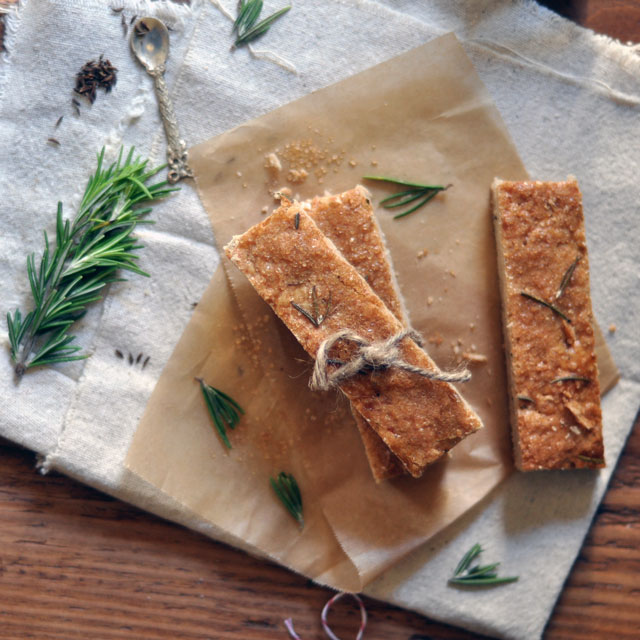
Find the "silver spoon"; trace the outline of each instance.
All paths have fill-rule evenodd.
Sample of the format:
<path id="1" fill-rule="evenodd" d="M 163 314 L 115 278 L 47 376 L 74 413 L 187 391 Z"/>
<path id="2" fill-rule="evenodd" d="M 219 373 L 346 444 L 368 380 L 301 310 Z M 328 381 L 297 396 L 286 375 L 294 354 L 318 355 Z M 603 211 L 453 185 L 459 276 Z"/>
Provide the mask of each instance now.
<path id="1" fill-rule="evenodd" d="M 161 116 L 167 137 L 168 181 L 173 184 L 186 177 L 193 177 L 193 173 L 188 166 L 186 144 L 180 137 L 178 126 L 172 102 L 164 79 L 165 65 L 169 52 L 169 34 L 165 25 L 160 21 L 151 17 L 145 17 L 136 21 L 133 27 L 130 42 L 133 53 L 153 78 Z"/>

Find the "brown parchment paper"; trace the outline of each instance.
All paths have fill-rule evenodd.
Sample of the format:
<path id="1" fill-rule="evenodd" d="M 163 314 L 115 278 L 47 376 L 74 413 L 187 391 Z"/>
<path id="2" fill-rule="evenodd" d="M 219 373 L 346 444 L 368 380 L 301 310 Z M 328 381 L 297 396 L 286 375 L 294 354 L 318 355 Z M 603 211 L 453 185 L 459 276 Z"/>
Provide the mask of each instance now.
<path id="1" fill-rule="evenodd" d="M 431 467 L 419 481 L 407 477 L 375 485 L 347 402 L 337 393 L 313 393 L 306 387 L 313 363 L 240 272 L 227 262 L 214 276 L 153 393 L 128 454 L 127 467 L 214 525 L 223 537 L 337 589 L 359 591 L 387 567 L 452 522 L 481 499 L 512 471 L 494 242 L 489 209 L 490 185 L 494 177 L 523 180 L 528 177 L 495 106 L 454 35 L 448 35 L 239 127 L 189 151 L 201 199 L 210 216 L 219 248 L 262 218 L 262 208 L 275 206 L 268 189 L 288 185 L 299 199 L 349 189 L 369 174 L 382 174 L 411 180 L 454 185 L 423 209 L 399 221 L 380 208 L 378 212 L 413 326 L 427 338 L 427 351 L 442 368 L 454 367 L 465 352 L 486 355 L 486 363 L 472 364 L 473 379 L 459 388 L 483 420 L 486 427 L 453 449 L 450 456 Z M 231 437 L 233 449 L 227 453 L 212 428 L 195 379 L 198 375 L 233 396 L 247 412 Z M 293 473 L 301 486 L 306 524 L 302 532 L 274 496 L 267 480 L 282 470 Z M 303 183 L 287 184 L 290 151 L 306 149 L 312 161 Z M 615 382 L 616 371 L 601 340 L 599 358 L 603 389 Z M 275 151 L 285 164 L 279 176 L 265 168 L 265 155 Z M 367 181 L 376 203 L 388 191 Z"/>

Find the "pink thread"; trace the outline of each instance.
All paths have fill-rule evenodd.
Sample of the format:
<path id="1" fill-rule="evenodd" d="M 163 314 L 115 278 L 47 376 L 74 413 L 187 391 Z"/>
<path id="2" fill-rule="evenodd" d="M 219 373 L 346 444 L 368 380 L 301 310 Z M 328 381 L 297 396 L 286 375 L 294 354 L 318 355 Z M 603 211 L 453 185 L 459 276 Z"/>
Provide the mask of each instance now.
<path id="1" fill-rule="evenodd" d="M 350 593 L 341 592 L 334 595 L 324 606 L 321 615 L 321 622 L 326 635 L 332 640 L 340 640 L 333 632 L 330 628 L 327 620 L 328 614 L 333 604 L 344 596 L 350 596 L 356 600 L 359 606 L 361 615 L 361 623 L 357 634 L 355 640 L 362 640 L 367 623 L 367 611 L 362 601 L 358 595 Z M 288 618 L 284 622 L 286 628 L 290 636 L 294 640 L 301 640 L 294 629 L 292 619 Z"/>
<path id="2" fill-rule="evenodd" d="M 291 638 L 295 640 L 300 640 L 302 639 L 298 636 L 293 627 L 293 623 L 291 618 L 287 618 L 289 619 L 285 619 L 284 623 Z"/>

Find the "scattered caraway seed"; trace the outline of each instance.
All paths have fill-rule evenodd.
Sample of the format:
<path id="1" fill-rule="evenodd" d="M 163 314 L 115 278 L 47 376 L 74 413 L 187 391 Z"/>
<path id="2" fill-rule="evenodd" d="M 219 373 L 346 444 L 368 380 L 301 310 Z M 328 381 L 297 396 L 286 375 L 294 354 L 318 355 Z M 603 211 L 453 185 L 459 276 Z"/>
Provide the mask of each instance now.
<path id="1" fill-rule="evenodd" d="M 50 137 L 47 140 L 47 142 L 55 146 L 60 146 L 61 144 L 56 138 Z"/>
<path id="2" fill-rule="evenodd" d="M 227 428 L 233 429 L 237 426 L 244 411 L 237 402 L 229 396 L 221 391 L 212 387 L 201 378 L 196 378 L 200 385 L 204 400 L 211 418 L 218 433 L 225 446 L 230 450 L 232 447 L 227 434 Z"/>
<path id="3" fill-rule="evenodd" d="M 60 116 L 53 127 L 57 129 L 59 127 L 63 120 L 64 116 Z"/>
<path id="4" fill-rule="evenodd" d="M 134 361 L 133 355 L 129 352 L 128 357 L 128 361 L 129 365 L 132 365 Z"/>
<path id="5" fill-rule="evenodd" d="M 290 514 L 299 524 L 301 529 L 304 527 L 303 508 L 301 493 L 297 482 L 293 475 L 281 471 L 276 478 L 270 478 L 270 483 L 276 495 Z"/>
<path id="6" fill-rule="evenodd" d="M 74 90 L 75 93 L 88 99 L 90 103 L 94 102 L 96 98 L 97 88 L 103 88 L 108 94 L 116 84 L 117 80 L 117 69 L 106 59 L 101 55 L 97 61 L 94 60 L 86 62 L 76 76 L 76 84 Z"/>
<path id="7" fill-rule="evenodd" d="M 142 365 L 142 369 L 144 370 L 149 362 L 150 360 L 150 356 L 147 356 L 143 362 Z"/>
<path id="8" fill-rule="evenodd" d="M 581 460 L 588 463 L 599 464 L 605 464 L 605 460 L 602 458 L 595 458 L 583 455 L 578 455 L 577 457 Z"/>
<path id="9" fill-rule="evenodd" d="M 504 577 L 498 577 L 497 570 L 500 564 L 499 562 L 487 565 L 481 566 L 477 564 L 472 567 L 472 562 L 481 554 L 483 550 L 480 545 L 476 543 L 467 552 L 463 557 L 456 568 L 453 577 L 448 580 L 449 584 L 460 586 L 494 586 L 511 583 L 518 580 L 518 576 Z"/>
<path id="10" fill-rule="evenodd" d="M 136 37 L 141 38 L 150 31 L 148 25 L 143 21 L 145 20 L 141 20 L 134 25 L 134 30 Z M 134 20 L 135 18 L 137 16 L 134 16 Z"/>
<path id="11" fill-rule="evenodd" d="M 124 358 L 124 355 L 122 351 L 118 349 L 115 349 L 115 352 L 114 352 L 117 358 L 122 359 Z"/>

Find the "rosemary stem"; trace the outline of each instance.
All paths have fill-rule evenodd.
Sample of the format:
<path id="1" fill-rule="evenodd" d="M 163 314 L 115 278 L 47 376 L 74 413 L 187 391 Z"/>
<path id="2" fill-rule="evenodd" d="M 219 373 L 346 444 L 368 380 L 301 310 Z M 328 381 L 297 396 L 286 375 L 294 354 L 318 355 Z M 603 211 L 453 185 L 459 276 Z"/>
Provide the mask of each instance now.
<path id="1" fill-rule="evenodd" d="M 44 294 L 42 298 L 42 303 L 37 307 L 36 312 L 24 336 L 19 358 L 15 366 L 14 370 L 17 377 L 21 378 L 27 370 L 29 357 L 34 349 L 37 334 L 42 324 L 42 320 L 46 317 L 51 305 L 53 297 L 53 293 L 57 288 L 64 275 L 65 266 L 69 263 L 69 251 L 72 245 L 77 243 L 78 232 L 77 223 L 82 217 L 86 215 L 86 208 L 81 208 L 76 219 L 73 224 L 70 239 L 67 243 L 60 258 L 54 275 L 46 282 Z"/>

